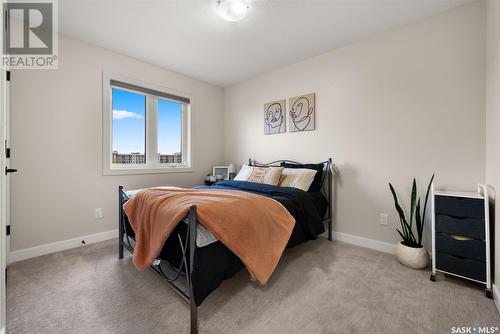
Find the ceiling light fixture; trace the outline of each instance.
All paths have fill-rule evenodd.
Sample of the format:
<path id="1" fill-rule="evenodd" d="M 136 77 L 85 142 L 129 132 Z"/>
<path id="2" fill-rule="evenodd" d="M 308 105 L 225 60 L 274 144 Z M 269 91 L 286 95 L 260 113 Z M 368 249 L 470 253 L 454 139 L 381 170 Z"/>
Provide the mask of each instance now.
<path id="1" fill-rule="evenodd" d="M 238 21 L 244 18 L 249 7 L 247 0 L 217 0 L 216 9 L 217 12 L 220 17 L 227 21 L 234 22 Z"/>

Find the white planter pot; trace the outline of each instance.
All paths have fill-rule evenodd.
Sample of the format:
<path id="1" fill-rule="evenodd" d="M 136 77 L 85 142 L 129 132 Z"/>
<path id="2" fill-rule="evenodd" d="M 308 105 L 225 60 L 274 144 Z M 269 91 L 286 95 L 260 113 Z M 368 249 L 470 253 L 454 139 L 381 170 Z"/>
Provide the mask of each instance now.
<path id="1" fill-rule="evenodd" d="M 421 269 L 427 267 L 429 260 L 429 256 L 427 251 L 424 247 L 418 248 L 409 247 L 404 245 L 401 242 L 396 245 L 396 256 L 399 262 L 404 265 L 411 268 L 417 269 Z"/>

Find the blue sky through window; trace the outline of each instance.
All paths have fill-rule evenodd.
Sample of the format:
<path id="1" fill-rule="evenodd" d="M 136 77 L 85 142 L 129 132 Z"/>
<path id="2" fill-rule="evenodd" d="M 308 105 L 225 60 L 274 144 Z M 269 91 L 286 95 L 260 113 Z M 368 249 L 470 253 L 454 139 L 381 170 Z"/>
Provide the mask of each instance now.
<path id="1" fill-rule="evenodd" d="M 112 137 L 112 150 L 124 154 L 129 154 L 134 152 L 145 153 L 145 139 L 146 99 L 145 95 L 115 88 L 112 88 L 112 108 L 113 112 Z M 170 154 L 181 152 L 182 112 L 182 104 L 175 102 L 158 98 L 158 153 L 165 154 Z"/>
<path id="2" fill-rule="evenodd" d="M 182 121 L 182 104 L 160 98 L 158 101 L 158 150 L 160 154 L 171 154 L 181 152 L 181 143 Z"/>
<path id="3" fill-rule="evenodd" d="M 112 89 L 113 131 L 112 141 L 113 145 L 113 151 L 117 151 L 120 153 L 129 154 L 134 152 L 145 153 L 145 112 L 146 108 L 145 104 L 146 100 L 145 95 L 140 94 L 114 88 Z"/>

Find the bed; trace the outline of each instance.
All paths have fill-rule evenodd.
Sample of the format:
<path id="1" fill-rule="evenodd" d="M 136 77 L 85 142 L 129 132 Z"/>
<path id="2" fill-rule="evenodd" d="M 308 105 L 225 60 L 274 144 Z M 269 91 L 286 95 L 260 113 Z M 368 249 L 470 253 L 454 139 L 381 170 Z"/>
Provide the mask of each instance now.
<path id="1" fill-rule="evenodd" d="M 196 206 L 192 205 L 184 222 L 178 224 L 165 243 L 158 257 L 151 266 L 152 270 L 190 306 L 191 314 L 191 333 L 197 333 L 197 307 L 226 279 L 231 277 L 245 267 L 239 258 L 198 223 L 196 215 Z M 199 189 L 212 189 L 235 190 L 247 192 L 271 198 L 281 203 L 296 220 L 291 236 L 288 241 L 287 248 L 299 245 L 309 240 L 314 240 L 319 235 L 325 232 L 325 223 L 328 227 L 328 239 L 332 239 L 332 182 L 333 166 L 332 159 L 323 162 L 324 170 L 321 180 L 321 188 L 316 190 L 307 192 L 294 188 L 277 186 L 241 181 L 223 181 L 211 186 L 195 187 Z M 133 193 L 125 191 L 121 185 L 119 191 L 119 259 L 123 258 L 125 248 L 133 254 L 135 239 L 134 232 L 123 209 L 123 205 L 130 199 Z M 285 164 L 300 164 L 286 159 L 263 164 L 250 159 L 249 166 L 276 166 Z"/>

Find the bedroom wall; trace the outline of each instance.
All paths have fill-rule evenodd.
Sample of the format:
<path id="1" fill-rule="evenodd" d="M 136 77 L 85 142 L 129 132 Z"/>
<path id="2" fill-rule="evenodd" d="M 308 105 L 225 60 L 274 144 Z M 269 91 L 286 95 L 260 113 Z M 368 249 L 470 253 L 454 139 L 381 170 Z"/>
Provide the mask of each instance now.
<path id="1" fill-rule="evenodd" d="M 412 178 L 416 177 L 423 189 L 432 173 L 436 173 L 437 188 L 474 190 L 478 182 L 484 182 L 485 168 L 485 116 L 484 112 L 485 72 L 485 10 L 483 2 L 476 2 L 383 34 L 232 86 L 224 89 L 225 113 L 225 156 L 227 161 L 242 164 L 250 157 L 265 161 L 285 158 L 316 163 L 332 156 L 340 171 L 336 179 L 336 213 L 334 227 L 336 231 L 389 243 L 397 243 L 399 239 L 392 226 L 398 223 L 388 185 L 391 180 L 407 205 Z M 300 133 L 289 133 L 265 136 L 263 132 L 263 103 L 311 92 L 316 92 L 316 131 Z M 379 213 L 389 213 L 389 226 L 379 225 Z"/>
<path id="2" fill-rule="evenodd" d="M 500 155 L 500 94 L 499 96 L 500 88 L 500 2 L 490 0 L 486 2 L 486 13 L 487 11 L 486 24 L 486 90 L 486 182 L 492 186 L 497 192 L 500 191 L 499 159 Z M 500 246 L 497 246 L 495 250 L 495 277 L 500 278 Z M 500 240 L 500 227 L 497 223 L 500 219 L 496 218 L 495 240 Z M 495 204 L 497 213 L 500 213 L 500 202 L 498 199 Z M 495 289 L 495 297 L 497 301 L 499 291 Z M 496 241 L 496 245 L 500 245 L 500 243 Z"/>
<path id="3" fill-rule="evenodd" d="M 11 165 L 20 171 L 11 177 L 12 183 L 11 199 L 12 226 L 11 251 L 111 230 L 117 228 L 117 188 L 120 183 L 128 188 L 135 188 L 166 184 L 190 186 L 200 183 L 213 166 L 223 162 L 223 136 L 221 125 L 223 114 L 222 89 L 85 43 L 61 36 L 59 42 L 59 70 L 21 70 L 12 72 L 11 95 L 11 144 L 13 155 Z M 194 99 L 192 107 L 193 151 L 194 173 L 117 176 L 103 176 L 101 156 L 102 118 L 102 71 L 110 72 L 190 93 Z M 97 206 L 104 209 L 104 220 L 94 220 L 94 210 Z"/>

